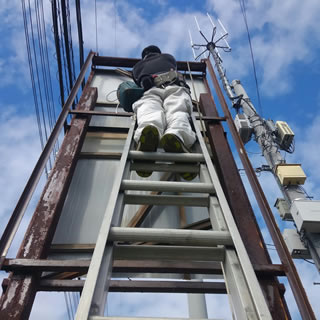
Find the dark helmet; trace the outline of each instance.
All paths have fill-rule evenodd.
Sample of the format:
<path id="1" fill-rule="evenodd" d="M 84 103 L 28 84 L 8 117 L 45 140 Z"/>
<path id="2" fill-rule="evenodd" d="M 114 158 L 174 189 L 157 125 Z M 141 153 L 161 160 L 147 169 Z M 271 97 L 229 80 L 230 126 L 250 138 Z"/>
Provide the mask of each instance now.
<path id="1" fill-rule="evenodd" d="M 157 46 L 151 45 L 143 49 L 142 54 L 142 59 L 147 55 L 150 53 L 157 53 L 161 54 L 161 51 Z"/>

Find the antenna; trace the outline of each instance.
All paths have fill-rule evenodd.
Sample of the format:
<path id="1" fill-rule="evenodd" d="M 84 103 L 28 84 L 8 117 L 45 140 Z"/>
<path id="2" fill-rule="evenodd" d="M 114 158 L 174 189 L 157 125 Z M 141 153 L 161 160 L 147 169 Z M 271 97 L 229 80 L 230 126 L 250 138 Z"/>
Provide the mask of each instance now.
<path id="1" fill-rule="evenodd" d="M 189 34 L 191 45 L 193 52 L 195 60 L 196 60 L 201 56 L 207 51 L 209 51 L 209 53 L 208 58 L 212 53 L 213 55 L 213 49 L 218 56 L 220 60 L 221 59 L 217 50 L 217 48 L 219 48 L 226 52 L 230 52 L 231 48 L 229 44 L 226 40 L 228 33 L 226 29 L 222 23 L 218 18 L 217 20 L 219 25 L 223 32 L 219 31 L 220 37 L 216 40 L 214 42 L 214 38 L 216 35 L 217 28 L 208 12 L 207 14 L 208 18 L 212 26 L 212 33 L 210 42 L 201 30 L 200 26 L 196 17 L 194 17 L 197 28 L 199 32 L 206 42 L 206 44 L 194 44 L 192 38 L 190 30 L 189 29 Z M 196 55 L 195 50 L 199 50 L 200 48 L 204 48 L 204 49 L 200 54 Z M 224 42 L 224 46 L 219 43 L 222 39 Z"/>
<path id="2" fill-rule="evenodd" d="M 189 31 L 189 35 L 192 49 L 195 60 L 196 60 L 206 52 L 209 51 L 208 59 L 211 53 L 214 60 L 221 80 L 224 88 L 229 97 L 233 102 L 234 96 L 231 88 L 225 73 L 225 71 L 222 66 L 222 59 L 218 51 L 218 48 L 226 52 L 230 52 L 231 48 L 229 44 L 226 39 L 228 32 L 222 23 L 218 18 L 217 20 L 220 27 L 219 33 L 220 37 L 216 40 L 214 40 L 217 30 L 217 28 L 208 12 L 207 14 L 208 18 L 212 26 L 212 33 L 210 42 L 201 30 L 200 26 L 196 17 L 194 17 L 198 30 L 201 35 L 205 40 L 206 44 L 194 44 L 192 38 L 190 30 Z M 205 49 L 199 54 L 197 56 L 195 51 L 201 48 Z M 221 45 L 221 43 L 223 39 L 224 45 Z"/>

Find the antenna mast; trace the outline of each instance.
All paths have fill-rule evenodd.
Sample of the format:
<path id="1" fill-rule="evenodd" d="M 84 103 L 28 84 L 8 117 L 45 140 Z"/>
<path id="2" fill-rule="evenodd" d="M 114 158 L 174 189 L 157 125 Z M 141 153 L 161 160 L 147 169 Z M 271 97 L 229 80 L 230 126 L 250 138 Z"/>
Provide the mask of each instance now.
<path id="1" fill-rule="evenodd" d="M 195 59 L 197 59 L 206 52 L 209 51 L 208 59 L 211 53 L 225 91 L 237 111 L 235 119 L 235 124 L 239 133 L 243 143 L 250 141 L 252 134 L 259 145 L 264 156 L 269 166 L 267 170 L 272 172 L 282 192 L 284 199 L 277 199 L 276 205 L 283 220 L 294 221 L 298 231 L 286 229 L 290 231 L 294 231 L 294 235 L 288 233 L 286 245 L 289 247 L 301 239 L 301 248 L 292 247 L 291 254 L 294 258 L 305 258 L 307 257 L 299 253 L 307 251 L 313 260 L 319 272 L 320 269 L 320 201 L 310 201 L 310 198 L 301 186 L 304 182 L 306 178 L 300 164 L 286 164 L 285 160 L 280 153 L 280 149 L 290 153 L 294 152 L 294 134 L 291 130 L 286 122 L 282 121 L 273 122 L 273 120 L 265 120 L 258 114 L 245 90 L 242 86 L 239 80 L 233 80 L 230 86 L 224 69 L 222 65 L 222 60 L 218 52 L 218 48 L 230 53 L 231 48 L 226 40 L 228 33 L 222 23 L 218 18 L 218 22 L 223 32 L 218 39 L 214 40 L 217 30 L 217 28 L 208 13 L 206 13 L 213 28 L 212 34 L 210 42 L 206 37 L 201 30 L 198 22 L 195 16 L 195 21 L 200 34 L 206 42 L 206 44 L 194 44 L 191 36 L 191 32 L 189 31 L 190 40 Z M 206 48 L 197 57 L 195 51 L 201 48 Z M 238 114 L 241 107 L 243 114 Z M 317 217 L 312 213 L 317 212 Z M 224 45 L 218 44 L 223 41 Z"/>

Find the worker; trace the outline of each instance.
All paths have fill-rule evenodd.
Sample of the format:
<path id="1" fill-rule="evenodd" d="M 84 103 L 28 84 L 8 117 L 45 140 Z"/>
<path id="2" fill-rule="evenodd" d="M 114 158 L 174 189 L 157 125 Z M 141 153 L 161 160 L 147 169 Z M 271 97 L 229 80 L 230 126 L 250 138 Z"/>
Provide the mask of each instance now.
<path id="1" fill-rule="evenodd" d="M 144 93 L 142 97 L 133 104 L 133 110 L 137 116 L 138 127 L 136 128 L 134 139 L 138 145 L 137 150 L 152 152 L 156 151 L 159 145 L 167 152 L 181 153 L 185 152 L 189 152 L 196 139 L 189 120 L 192 109 L 192 102 L 189 89 L 181 74 L 177 72 L 177 64 L 175 59 L 172 55 L 164 53 L 156 46 L 151 45 L 143 49 L 142 54 L 142 58 L 133 68 L 133 78 L 136 84 L 144 89 Z M 187 180 L 192 180 L 195 176 L 195 174 L 186 173 L 181 176 Z M 152 174 L 150 172 L 138 172 L 139 175 L 146 177 Z"/>

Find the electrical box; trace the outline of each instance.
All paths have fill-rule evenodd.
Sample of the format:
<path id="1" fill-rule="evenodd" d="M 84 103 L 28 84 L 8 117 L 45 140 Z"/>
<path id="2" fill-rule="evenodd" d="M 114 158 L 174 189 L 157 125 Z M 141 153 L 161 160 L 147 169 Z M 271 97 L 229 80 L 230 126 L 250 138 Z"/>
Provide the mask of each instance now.
<path id="1" fill-rule="evenodd" d="M 234 122 L 238 132 L 244 144 L 250 141 L 253 130 L 249 120 L 245 114 L 237 114 L 235 117 Z"/>
<path id="2" fill-rule="evenodd" d="M 275 203 L 274 207 L 276 207 L 280 215 L 281 219 L 287 221 L 291 221 L 293 220 L 292 215 L 291 215 L 289 206 L 286 200 L 282 198 L 277 198 L 276 202 Z"/>
<path id="3" fill-rule="evenodd" d="M 291 214 L 299 232 L 303 229 L 309 232 L 318 233 L 320 232 L 320 201 L 302 200 L 294 200 L 291 206 Z"/>
<path id="4" fill-rule="evenodd" d="M 298 233 L 295 229 L 284 229 L 282 235 L 289 251 L 293 259 L 310 259 L 311 257 L 309 251 L 305 246 L 303 242 L 302 242 Z"/>
<path id="5" fill-rule="evenodd" d="M 291 145 L 294 138 L 294 134 L 287 123 L 283 121 L 277 121 L 275 125 L 277 130 L 277 134 L 279 139 L 280 146 L 281 145 L 285 147 L 289 147 Z"/>
<path id="6" fill-rule="evenodd" d="M 303 185 L 306 179 L 306 176 L 300 164 L 278 164 L 275 171 L 282 185 Z"/>

